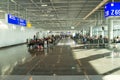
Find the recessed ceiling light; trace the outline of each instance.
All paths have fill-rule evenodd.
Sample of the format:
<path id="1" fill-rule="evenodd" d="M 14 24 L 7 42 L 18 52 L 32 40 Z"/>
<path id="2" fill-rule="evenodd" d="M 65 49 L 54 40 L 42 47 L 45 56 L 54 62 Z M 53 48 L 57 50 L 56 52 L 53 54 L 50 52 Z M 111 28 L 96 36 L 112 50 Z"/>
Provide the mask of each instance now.
<path id="1" fill-rule="evenodd" d="M 14 0 L 11 0 L 11 2 L 14 2 Z"/>
<path id="2" fill-rule="evenodd" d="M 74 26 L 72 26 L 71 29 L 74 29 Z"/>
<path id="3" fill-rule="evenodd" d="M 44 7 L 49 6 L 47 4 L 43 4 L 40 6 Z"/>

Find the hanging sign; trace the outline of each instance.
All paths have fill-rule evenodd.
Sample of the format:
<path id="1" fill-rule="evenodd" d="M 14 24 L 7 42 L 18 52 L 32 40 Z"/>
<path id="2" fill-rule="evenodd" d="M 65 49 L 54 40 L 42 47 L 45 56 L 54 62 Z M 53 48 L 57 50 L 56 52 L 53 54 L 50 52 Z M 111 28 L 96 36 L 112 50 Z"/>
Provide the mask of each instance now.
<path id="1" fill-rule="evenodd" d="M 16 16 L 10 15 L 12 14 L 7 14 L 7 21 L 9 24 L 13 24 L 23 26 L 27 26 L 26 20 L 18 17 Z"/>
<path id="2" fill-rule="evenodd" d="M 25 19 L 21 19 L 20 17 L 19 21 L 19 25 L 24 26 L 28 25 L 27 24 Z"/>
<path id="3" fill-rule="evenodd" d="M 32 24 L 29 22 L 27 22 L 27 27 L 30 28 L 32 27 Z"/>
<path id="4" fill-rule="evenodd" d="M 12 24 L 19 25 L 19 18 L 10 14 L 7 15 L 8 18 L 7 19 L 8 23 Z"/>
<path id="5" fill-rule="evenodd" d="M 105 17 L 114 16 L 120 16 L 120 2 L 111 2 L 107 3 L 104 7 L 104 15 Z"/>

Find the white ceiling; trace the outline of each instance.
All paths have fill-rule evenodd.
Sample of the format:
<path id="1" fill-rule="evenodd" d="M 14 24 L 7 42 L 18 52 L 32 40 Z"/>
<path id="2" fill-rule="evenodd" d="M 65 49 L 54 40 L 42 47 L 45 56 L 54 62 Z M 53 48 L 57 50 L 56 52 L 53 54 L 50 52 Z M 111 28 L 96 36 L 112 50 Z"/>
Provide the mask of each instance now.
<path id="1" fill-rule="evenodd" d="M 98 9 L 98 10 L 93 13 L 88 17 L 87 16 L 86 20 L 83 20 L 83 18 L 87 15 L 98 5 L 103 1 L 101 0 L 0 0 L 0 10 L 3 10 L 14 15 L 19 16 L 28 20 L 37 28 L 41 28 L 49 30 L 67 30 L 71 29 L 71 26 L 74 26 L 76 30 L 81 29 L 84 27 L 88 27 L 92 25 L 95 25 L 96 21 L 97 20 L 99 19 L 104 20 L 103 11 L 103 7 L 104 5 Z M 44 4 L 49 5 L 47 6 L 40 6 Z M 113 0 L 116 1 L 120 1 L 118 0 Z M 112 0 L 108 0 L 110 1 Z"/>

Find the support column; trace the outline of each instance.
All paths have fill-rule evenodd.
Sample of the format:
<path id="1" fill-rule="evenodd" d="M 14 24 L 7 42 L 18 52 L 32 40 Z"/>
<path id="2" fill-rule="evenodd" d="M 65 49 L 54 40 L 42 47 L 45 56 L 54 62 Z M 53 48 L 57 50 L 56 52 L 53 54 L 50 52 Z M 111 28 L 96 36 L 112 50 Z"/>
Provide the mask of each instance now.
<path id="1" fill-rule="evenodd" d="M 92 37 L 92 27 L 90 27 L 90 37 Z"/>
<path id="2" fill-rule="evenodd" d="M 109 43 L 108 41 L 109 45 L 110 45 L 113 39 L 113 20 L 112 19 L 108 19 L 108 37 Z"/>
<path id="3" fill-rule="evenodd" d="M 104 30 L 102 30 L 102 36 L 104 39 Z"/>
<path id="4" fill-rule="evenodd" d="M 98 37 L 99 36 L 98 31 L 98 29 L 96 29 L 96 36 Z"/>
<path id="5" fill-rule="evenodd" d="M 84 29 L 82 29 L 82 34 L 84 37 Z"/>
<path id="6" fill-rule="evenodd" d="M 105 29 L 104 31 L 104 25 L 102 28 L 102 37 L 104 38 L 105 37 L 104 33 Z"/>

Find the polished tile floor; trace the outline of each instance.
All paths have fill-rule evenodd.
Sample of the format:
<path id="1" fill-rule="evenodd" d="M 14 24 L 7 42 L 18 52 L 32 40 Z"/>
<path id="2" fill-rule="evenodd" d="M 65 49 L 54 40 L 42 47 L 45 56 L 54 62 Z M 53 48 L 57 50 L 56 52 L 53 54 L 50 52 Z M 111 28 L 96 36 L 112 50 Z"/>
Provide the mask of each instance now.
<path id="1" fill-rule="evenodd" d="M 0 74 L 2 75 L 6 74 L 10 74 L 10 73 L 13 69 L 13 68 L 19 64 L 21 64 L 25 63 L 26 60 L 30 60 L 32 57 L 29 53 L 27 49 L 26 45 L 21 45 L 23 46 L 17 46 L 1 49 L 0 50 Z"/>
<path id="2" fill-rule="evenodd" d="M 117 53 L 112 52 L 112 50 L 104 48 L 99 48 L 101 49 L 97 48 L 83 49 L 83 47 L 80 50 L 80 46 L 82 46 L 84 45 L 79 45 L 79 46 L 73 47 L 72 51 L 73 51 L 74 58 L 78 60 L 80 60 L 78 61 L 82 64 L 81 65 L 84 69 L 84 70 L 89 77 L 96 78 L 101 77 L 102 80 L 119 80 L 120 78 L 120 62 L 119 64 L 120 59 L 120 55 L 116 54 Z M 91 79 L 94 80 L 96 79 Z M 98 80 L 97 78 L 96 80 Z"/>
<path id="3" fill-rule="evenodd" d="M 37 51 L 37 50 L 29 54 L 34 57 L 30 58 L 32 59 L 22 64 L 20 64 L 15 67 L 14 68 L 11 74 L 14 75 L 24 75 L 28 74 L 35 75 L 54 75 L 52 74 L 59 75 L 76 75 L 83 74 L 77 71 L 76 62 L 73 57 L 72 54 L 71 48 L 68 46 L 55 46 L 51 48 L 50 48 L 46 51 L 45 50 L 43 51 Z M 44 51 L 47 52 L 45 54 Z"/>
<path id="4" fill-rule="evenodd" d="M 68 38 L 63 38 L 58 44 L 58 45 L 51 47 L 47 49 L 41 50 L 35 49 L 37 50 L 28 50 L 27 46 L 25 45 L 16 46 L 7 48 L 0 49 L 0 71 L 1 77 L 0 75 L 1 80 L 39 80 L 40 77 L 41 79 L 42 80 L 113 80 L 117 79 L 116 80 L 120 78 L 119 73 L 120 75 L 120 63 L 119 65 L 120 58 L 118 57 L 111 57 L 111 51 L 107 49 L 83 49 L 83 46 L 82 49 L 79 47 L 84 45 L 77 45 L 72 39 Z M 109 76 L 112 75 L 113 77 Z M 3 77 L 4 74 L 4 79 Z"/>
<path id="5" fill-rule="evenodd" d="M 73 75 L 77 76 L 78 75 L 84 75 L 84 74 L 78 65 L 76 60 L 73 57 L 72 50 L 70 46 L 71 44 L 72 46 L 75 42 L 71 39 L 69 38 L 65 38 L 61 40 L 60 41 L 56 46 L 55 46 L 45 49 L 41 50 L 37 49 L 33 50 L 28 49 L 26 45 L 15 46 L 15 47 L 4 48 L 0 50 L 0 69 L 1 75 L 18 75 L 22 76 L 23 75 L 34 75 L 39 76 L 43 75 L 45 76 L 64 75 L 69 75 L 67 76 Z M 72 41 L 72 45 L 71 43 Z M 64 45 L 61 45 L 62 44 Z M 84 77 L 85 79 L 85 76 Z"/>

